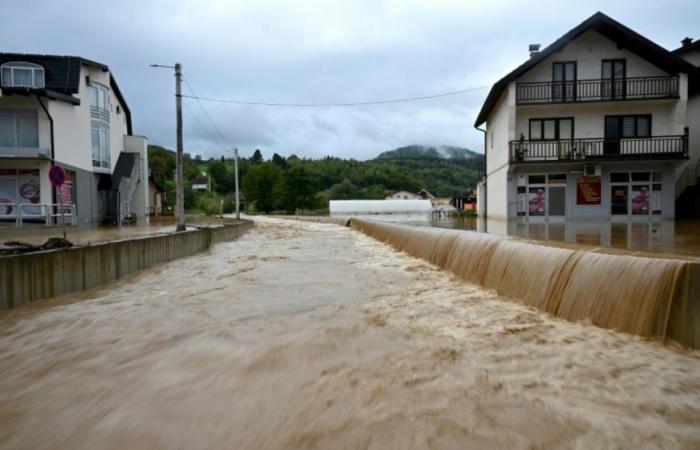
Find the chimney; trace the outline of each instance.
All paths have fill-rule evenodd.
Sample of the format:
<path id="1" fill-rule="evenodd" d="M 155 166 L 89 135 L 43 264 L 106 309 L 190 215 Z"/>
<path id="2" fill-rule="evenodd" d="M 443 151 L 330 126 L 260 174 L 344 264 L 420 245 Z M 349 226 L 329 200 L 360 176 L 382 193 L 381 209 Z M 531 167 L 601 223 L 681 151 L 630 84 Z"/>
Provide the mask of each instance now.
<path id="1" fill-rule="evenodd" d="M 689 37 L 685 37 L 681 42 L 682 43 L 682 47 L 685 48 L 691 45 L 693 41 L 693 39 Z"/>
<path id="2" fill-rule="evenodd" d="M 531 58 L 535 56 L 539 53 L 540 48 L 540 44 L 530 44 L 529 47 L 530 56 Z"/>

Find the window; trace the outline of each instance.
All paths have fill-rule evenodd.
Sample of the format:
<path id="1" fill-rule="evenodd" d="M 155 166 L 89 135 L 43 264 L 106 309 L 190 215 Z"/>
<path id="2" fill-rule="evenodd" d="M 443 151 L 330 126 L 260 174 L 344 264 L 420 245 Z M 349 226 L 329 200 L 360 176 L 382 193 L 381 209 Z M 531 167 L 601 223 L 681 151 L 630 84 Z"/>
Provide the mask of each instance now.
<path id="1" fill-rule="evenodd" d="M 651 138 L 651 115 L 626 115 L 624 116 L 606 116 L 605 121 L 606 139 L 644 138 Z"/>
<path id="2" fill-rule="evenodd" d="M 530 119 L 530 140 L 571 140 L 574 136 L 574 123 L 573 118 L 554 118 L 552 119 Z"/>
<path id="3" fill-rule="evenodd" d="M 34 64 L 22 62 L 10 62 L 2 65 L 0 70 L 2 86 L 8 87 L 42 88 L 45 86 L 44 75 L 44 70 L 41 66 Z"/>
<path id="4" fill-rule="evenodd" d="M 0 147 L 21 148 L 39 148 L 38 120 L 36 111 L 32 110 L 0 110 Z"/>
<path id="5" fill-rule="evenodd" d="M 93 119 L 100 120 L 107 124 L 110 122 L 110 98 L 109 89 L 104 86 L 97 84 L 91 84 L 89 87 L 90 93 L 91 115 Z"/>
<path id="6" fill-rule="evenodd" d="M 103 123 L 98 121 L 92 121 L 92 153 L 93 167 L 109 169 L 110 167 L 109 127 Z"/>

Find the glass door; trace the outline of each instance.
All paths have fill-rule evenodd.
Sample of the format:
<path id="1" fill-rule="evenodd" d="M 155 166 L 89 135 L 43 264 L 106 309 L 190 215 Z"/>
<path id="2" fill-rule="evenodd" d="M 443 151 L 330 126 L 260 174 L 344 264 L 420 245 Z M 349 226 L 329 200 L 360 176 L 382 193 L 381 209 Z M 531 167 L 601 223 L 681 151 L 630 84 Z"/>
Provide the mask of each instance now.
<path id="1" fill-rule="evenodd" d="M 620 144 L 621 132 L 620 117 L 616 116 L 605 117 L 604 155 L 616 155 L 620 153 Z"/>
<path id="2" fill-rule="evenodd" d="M 552 98 L 553 102 L 570 102 L 575 100 L 576 86 L 576 62 L 555 62 L 553 65 L 553 73 Z"/>
<path id="3" fill-rule="evenodd" d="M 604 60 L 602 64 L 601 98 L 606 99 L 621 99 L 625 97 L 626 92 L 626 84 L 625 80 L 626 76 L 626 65 L 625 60 Z"/>

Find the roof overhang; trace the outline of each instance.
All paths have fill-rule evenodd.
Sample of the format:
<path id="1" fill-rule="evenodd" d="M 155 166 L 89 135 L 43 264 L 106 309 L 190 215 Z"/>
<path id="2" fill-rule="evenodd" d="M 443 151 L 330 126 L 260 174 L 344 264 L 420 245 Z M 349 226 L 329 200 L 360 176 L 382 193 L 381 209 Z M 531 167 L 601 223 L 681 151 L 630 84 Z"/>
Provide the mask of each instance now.
<path id="1" fill-rule="evenodd" d="M 3 96 L 8 95 L 13 95 L 30 96 L 39 95 L 54 100 L 64 101 L 74 105 L 80 105 L 80 99 L 72 96 L 56 92 L 48 89 L 42 88 L 7 87 L 1 89 L 1 91 Z"/>

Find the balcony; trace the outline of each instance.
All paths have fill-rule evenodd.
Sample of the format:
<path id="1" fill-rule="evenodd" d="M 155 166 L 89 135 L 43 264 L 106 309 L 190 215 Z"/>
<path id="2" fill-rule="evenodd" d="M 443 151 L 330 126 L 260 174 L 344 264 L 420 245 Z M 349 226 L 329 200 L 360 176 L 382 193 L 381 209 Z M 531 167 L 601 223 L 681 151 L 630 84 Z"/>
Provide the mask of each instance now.
<path id="1" fill-rule="evenodd" d="M 543 82 L 521 82 L 516 84 L 516 103 L 520 105 L 537 104 L 550 104 L 594 102 L 651 99 L 679 98 L 679 78 L 675 76 L 659 76 L 657 77 L 639 77 L 619 79 L 597 79 L 560 82 L 549 81 Z"/>
<path id="2" fill-rule="evenodd" d="M 610 139 L 599 138 L 564 140 L 529 141 L 525 140 L 510 141 L 509 145 L 510 163 L 539 163 L 544 162 L 603 161 L 632 160 L 688 159 L 688 136 L 686 135 L 660 136 L 648 138 Z"/>
<path id="3" fill-rule="evenodd" d="M 35 148 L 13 147 L 0 147 L 0 159 L 25 159 L 46 158 L 50 158 L 50 150 L 43 148 Z"/>

